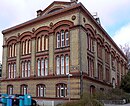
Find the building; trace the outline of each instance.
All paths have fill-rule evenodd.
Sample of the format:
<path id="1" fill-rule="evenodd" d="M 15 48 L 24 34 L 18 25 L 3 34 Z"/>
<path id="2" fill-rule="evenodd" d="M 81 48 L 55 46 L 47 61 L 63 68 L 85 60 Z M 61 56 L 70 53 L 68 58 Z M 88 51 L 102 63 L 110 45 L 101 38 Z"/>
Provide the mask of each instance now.
<path id="1" fill-rule="evenodd" d="M 51 4 L 44 10 L 37 10 L 37 18 L 33 19 L 29 21 L 2 31 L 4 39 L 3 48 L 3 52 L 2 85 L 2 93 L 15 94 L 24 94 L 28 93 L 32 95 L 34 99 L 38 100 L 49 101 L 54 101 L 75 100 L 80 99 L 80 95 L 85 92 L 89 92 L 91 94 L 99 90 L 106 91 L 112 88 L 119 87 L 122 76 L 127 73 L 127 59 L 123 53 L 107 33 L 102 27 L 98 19 L 93 17 L 85 7 L 81 3 L 77 3 L 77 0 L 74 0 L 70 2 L 55 1 Z"/>

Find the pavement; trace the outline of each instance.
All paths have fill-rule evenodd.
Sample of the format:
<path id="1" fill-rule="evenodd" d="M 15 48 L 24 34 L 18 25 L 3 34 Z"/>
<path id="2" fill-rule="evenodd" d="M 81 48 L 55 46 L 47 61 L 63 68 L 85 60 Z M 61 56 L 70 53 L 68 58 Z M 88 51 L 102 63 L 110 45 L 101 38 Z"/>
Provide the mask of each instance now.
<path id="1" fill-rule="evenodd" d="M 119 105 L 109 104 L 105 104 L 105 106 L 130 106 L 130 104 Z"/>

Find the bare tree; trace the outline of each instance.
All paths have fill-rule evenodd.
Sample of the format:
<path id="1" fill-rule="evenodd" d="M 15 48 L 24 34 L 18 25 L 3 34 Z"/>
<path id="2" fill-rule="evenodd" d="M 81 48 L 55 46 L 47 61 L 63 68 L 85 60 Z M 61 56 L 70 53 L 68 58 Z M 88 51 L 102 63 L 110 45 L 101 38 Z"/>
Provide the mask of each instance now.
<path id="1" fill-rule="evenodd" d="M 127 58 L 128 62 L 128 69 L 130 72 L 130 48 L 129 44 L 125 44 L 124 46 L 120 45 L 121 50 L 123 51 Z"/>

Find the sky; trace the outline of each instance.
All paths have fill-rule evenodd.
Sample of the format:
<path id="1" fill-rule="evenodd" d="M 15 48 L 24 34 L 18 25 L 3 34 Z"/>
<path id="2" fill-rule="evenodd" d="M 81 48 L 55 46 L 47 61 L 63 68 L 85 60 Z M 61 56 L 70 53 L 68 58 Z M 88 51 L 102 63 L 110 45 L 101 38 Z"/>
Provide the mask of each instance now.
<path id="1" fill-rule="evenodd" d="M 78 2 L 81 2 L 91 14 L 95 14 L 97 11 L 98 16 L 100 19 L 101 25 L 117 44 L 117 45 L 121 45 L 130 44 L 130 4 L 130 0 L 78 0 Z M 54 1 L 52 0 L 0 0 L 0 64 L 2 61 L 2 54 L 3 36 L 1 32 L 1 31 L 14 26 L 35 18 L 36 18 L 36 11 L 40 9 L 43 10 Z M 69 0 L 62 0 L 65 1 L 71 1 Z M 58 1 L 63 1 L 61 0 L 55 0 Z"/>

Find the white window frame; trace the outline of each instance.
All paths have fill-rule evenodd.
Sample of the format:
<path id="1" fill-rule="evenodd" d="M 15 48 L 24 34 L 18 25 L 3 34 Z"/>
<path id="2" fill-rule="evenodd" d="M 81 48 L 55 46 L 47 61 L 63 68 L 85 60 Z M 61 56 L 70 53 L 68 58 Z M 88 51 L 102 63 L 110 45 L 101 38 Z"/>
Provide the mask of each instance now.
<path id="1" fill-rule="evenodd" d="M 69 56 L 66 56 L 66 75 L 70 74 L 69 73 Z"/>
<path id="2" fill-rule="evenodd" d="M 13 78 L 16 78 L 16 64 L 14 64 L 14 74 Z"/>
<path id="3" fill-rule="evenodd" d="M 45 59 L 45 76 L 49 75 L 48 74 L 48 59 Z"/>
<path id="4" fill-rule="evenodd" d="M 25 65 L 23 61 L 22 63 L 22 77 L 24 77 L 25 69 Z"/>
<path id="5" fill-rule="evenodd" d="M 28 70 L 28 64 L 26 60 L 25 65 L 25 77 L 29 76 L 27 75 L 28 73 L 27 74 Z"/>
<path id="6" fill-rule="evenodd" d="M 41 62 L 42 61 L 38 60 L 38 76 L 42 75 L 41 74 Z"/>
<path id="7" fill-rule="evenodd" d="M 11 64 L 9 64 L 8 67 L 8 78 L 11 78 Z"/>
<path id="8" fill-rule="evenodd" d="M 58 56 L 56 59 L 56 71 L 57 75 L 60 75 L 60 58 Z"/>
<path id="9" fill-rule="evenodd" d="M 44 76 L 44 59 L 42 59 L 41 62 L 41 76 Z"/>
<path id="10" fill-rule="evenodd" d="M 57 48 L 60 48 L 60 35 L 59 31 L 56 35 L 57 37 Z"/>
<path id="11" fill-rule="evenodd" d="M 31 63 L 32 62 L 28 61 L 28 77 L 30 77 L 30 73 L 32 73 L 30 71 Z"/>
<path id="12" fill-rule="evenodd" d="M 64 74 L 64 56 L 61 56 L 61 74 Z"/>
<path id="13" fill-rule="evenodd" d="M 65 46 L 69 46 L 69 32 L 67 30 L 65 33 Z"/>
<path id="14" fill-rule="evenodd" d="M 65 45 L 65 34 L 63 30 L 61 32 L 61 47 L 64 47 Z"/>

